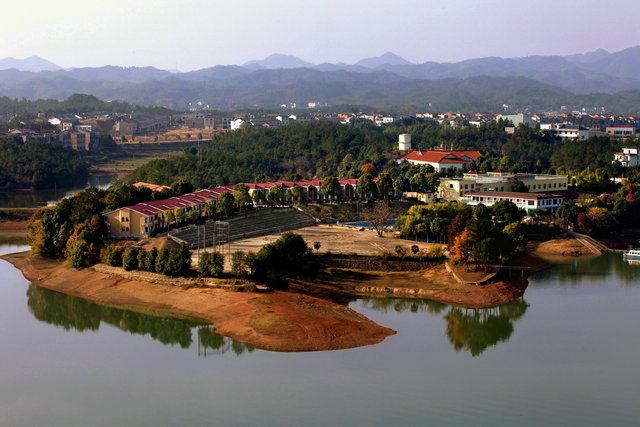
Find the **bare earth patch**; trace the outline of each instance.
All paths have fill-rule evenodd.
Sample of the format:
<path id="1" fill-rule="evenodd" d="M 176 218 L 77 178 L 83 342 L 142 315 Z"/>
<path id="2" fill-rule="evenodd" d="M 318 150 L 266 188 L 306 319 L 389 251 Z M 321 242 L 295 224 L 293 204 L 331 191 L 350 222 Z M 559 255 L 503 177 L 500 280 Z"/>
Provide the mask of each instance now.
<path id="1" fill-rule="evenodd" d="M 378 343 L 396 331 L 381 326 L 347 307 L 306 295 L 291 292 L 275 291 L 263 295 L 247 292 L 233 292 L 205 287 L 194 287 L 188 288 L 125 278 L 116 274 L 108 274 L 89 269 L 77 270 L 69 268 L 62 262 L 30 256 L 30 252 L 22 252 L 2 257 L 22 271 L 26 278 L 36 285 L 99 303 L 142 311 L 155 311 L 205 320 L 213 324 L 216 332 L 253 347 L 276 351 L 309 351 L 343 349 Z"/>
<path id="2" fill-rule="evenodd" d="M 560 238 L 538 243 L 530 244 L 528 248 L 534 255 L 542 257 L 565 256 L 581 256 L 594 255 L 592 251 L 578 240 L 573 238 Z"/>

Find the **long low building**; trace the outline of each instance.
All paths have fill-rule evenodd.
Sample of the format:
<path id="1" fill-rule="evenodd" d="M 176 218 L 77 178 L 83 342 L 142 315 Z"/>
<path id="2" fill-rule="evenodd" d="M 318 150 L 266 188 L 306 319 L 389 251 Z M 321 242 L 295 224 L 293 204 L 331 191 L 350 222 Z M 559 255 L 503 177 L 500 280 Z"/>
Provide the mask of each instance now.
<path id="1" fill-rule="evenodd" d="M 481 204 L 491 207 L 498 201 L 505 200 L 512 202 L 518 207 L 526 210 L 545 209 L 555 211 L 565 199 L 564 193 L 537 193 L 515 192 L 495 192 L 470 192 L 465 195 L 465 202 L 473 206 Z"/>
<path id="2" fill-rule="evenodd" d="M 512 173 L 498 169 L 485 173 L 481 173 L 474 170 L 464 174 L 462 178 L 440 178 L 438 193 L 439 198 L 446 201 L 463 201 L 465 196 L 471 192 L 512 192 L 516 190 L 516 186 L 520 185 L 518 181 L 525 186 L 530 193 L 535 193 L 555 191 L 566 191 L 568 186 L 568 177 L 564 175 L 532 174 Z"/>
<path id="3" fill-rule="evenodd" d="M 230 187 L 216 187 L 162 200 L 154 200 L 120 208 L 104 214 L 103 217 L 108 228 L 109 237 L 142 237 L 154 231 L 166 228 L 168 225 L 165 220 L 164 212 L 182 209 L 186 217 L 190 211 L 196 210 L 202 215 L 207 204 L 215 204 L 215 202 L 222 193 L 232 191 Z"/>
<path id="4" fill-rule="evenodd" d="M 169 225 L 165 219 L 164 212 L 182 209 L 185 217 L 192 211 L 196 211 L 202 215 L 207 205 L 215 205 L 218 198 L 224 192 L 233 192 L 233 186 L 220 186 L 210 189 L 206 189 L 183 195 L 161 200 L 154 200 L 120 208 L 104 214 L 103 217 L 108 228 L 109 237 L 142 237 L 158 230 L 166 229 Z M 265 197 L 273 187 L 280 186 L 283 190 L 284 197 L 296 200 L 292 190 L 296 187 L 301 187 L 303 196 L 307 201 L 326 200 L 330 198 L 321 192 L 322 180 L 307 180 L 305 181 L 281 181 L 261 183 L 244 183 L 253 197 L 256 192 L 262 193 Z M 345 197 L 353 197 L 356 193 L 358 179 L 339 179 L 338 181 Z"/>

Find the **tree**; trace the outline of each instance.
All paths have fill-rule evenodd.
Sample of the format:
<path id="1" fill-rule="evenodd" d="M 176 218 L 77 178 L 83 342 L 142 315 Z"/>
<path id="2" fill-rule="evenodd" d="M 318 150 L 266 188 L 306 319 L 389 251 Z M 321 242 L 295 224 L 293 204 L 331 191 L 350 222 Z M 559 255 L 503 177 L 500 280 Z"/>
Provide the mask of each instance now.
<path id="1" fill-rule="evenodd" d="M 110 266 L 118 267 L 122 267 L 122 262 L 123 254 L 125 249 L 124 246 L 117 244 L 113 244 L 107 247 L 106 252 L 105 263 Z"/>
<path id="2" fill-rule="evenodd" d="M 293 188 L 292 187 L 291 193 L 295 199 L 298 203 L 303 203 L 304 201 L 304 189 L 300 186 L 296 184 Z"/>
<path id="3" fill-rule="evenodd" d="M 511 238 L 515 246 L 522 246 L 526 245 L 528 240 L 527 236 L 526 229 L 522 224 L 518 223 L 511 223 L 504 227 L 503 232 Z"/>
<path id="4" fill-rule="evenodd" d="M 493 205 L 492 210 L 495 216 L 498 221 L 503 222 L 509 223 L 521 221 L 525 214 L 523 210 L 517 207 L 513 202 L 506 200 L 500 200 Z"/>
<path id="5" fill-rule="evenodd" d="M 378 194 L 385 200 L 393 195 L 394 188 L 393 187 L 393 181 L 388 173 L 383 173 L 379 175 L 377 185 Z"/>
<path id="6" fill-rule="evenodd" d="M 260 205 L 264 204 L 265 200 L 265 196 L 264 196 L 263 192 L 259 191 L 254 191 L 252 195 L 252 198 L 254 202 L 256 205 Z"/>
<path id="7" fill-rule="evenodd" d="M 223 192 L 219 197 L 217 201 L 217 206 L 218 212 L 223 213 L 227 216 L 232 212 L 235 200 L 231 192 Z"/>
<path id="8" fill-rule="evenodd" d="M 393 217 L 394 212 L 393 211 L 386 202 L 380 202 L 375 204 L 373 208 L 368 212 L 365 219 L 369 222 L 369 226 L 376 231 L 379 237 L 383 237 L 383 233 L 390 221 Z"/>
<path id="9" fill-rule="evenodd" d="M 138 253 L 140 250 L 140 248 L 136 246 L 130 246 L 125 252 L 123 256 L 123 267 L 126 271 L 135 270 L 138 266 Z"/>
<path id="10" fill-rule="evenodd" d="M 465 263 L 468 270 L 468 265 L 470 256 L 472 249 L 477 242 L 477 236 L 473 233 L 466 227 L 462 232 L 455 236 L 450 251 L 454 256 L 456 261 L 461 261 Z"/>
<path id="11" fill-rule="evenodd" d="M 170 255 L 170 251 L 169 247 L 165 246 L 159 250 L 154 267 L 155 273 L 165 274 L 165 269 L 169 260 Z"/>
<path id="12" fill-rule="evenodd" d="M 241 213 L 243 205 L 251 203 L 252 199 L 247 186 L 241 183 L 239 183 L 233 186 L 233 195 L 235 202 L 238 206 Z"/>
<path id="13" fill-rule="evenodd" d="M 183 222 L 185 218 L 185 213 L 183 208 L 182 208 L 179 207 L 174 209 L 174 216 L 177 224 L 179 224 Z"/>
<path id="14" fill-rule="evenodd" d="M 283 188 L 279 185 L 274 185 L 269 191 L 266 198 L 271 204 L 276 204 L 280 203 L 284 196 L 284 192 Z"/>
<path id="15" fill-rule="evenodd" d="M 416 255 L 420 250 L 418 246 L 416 245 L 412 245 L 411 247 L 411 251 L 413 255 Z"/>
<path id="16" fill-rule="evenodd" d="M 338 180 L 336 177 L 331 176 L 326 178 L 322 181 L 321 188 L 321 192 L 331 201 L 337 200 L 342 190 L 342 189 Z"/>
<path id="17" fill-rule="evenodd" d="M 198 267 L 199 271 L 203 276 L 208 277 L 219 277 L 222 275 L 224 264 L 224 256 L 219 252 L 205 252 L 201 254 Z"/>
<path id="18" fill-rule="evenodd" d="M 375 166 L 371 163 L 367 163 L 363 165 L 362 165 L 360 169 L 360 170 L 363 175 L 367 174 L 372 176 L 376 176 L 377 174 L 377 170 Z"/>
<path id="19" fill-rule="evenodd" d="M 175 216 L 174 211 L 170 210 L 167 210 L 163 212 L 164 220 L 167 225 L 168 230 L 169 229 L 172 222 L 173 223 L 175 220 Z"/>
<path id="20" fill-rule="evenodd" d="M 193 223 L 197 222 L 201 215 L 200 216 L 200 212 L 194 209 L 193 209 L 188 212 L 187 217 L 189 222 Z"/>
<path id="21" fill-rule="evenodd" d="M 317 241 L 315 241 L 313 245 L 315 250 L 316 250 L 317 253 L 321 247 L 321 242 Z"/>
<path id="22" fill-rule="evenodd" d="M 556 212 L 556 216 L 561 219 L 568 224 L 576 224 L 578 216 L 582 211 L 580 207 L 576 205 L 573 200 L 566 200 L 561 203 Z"/>
<path id="23" fill-rule="evenodd" d="M 373 176 L 369 174 L 363 174 L 359 179 L 357 185 L 356 191 L 361 197 L 368 198 L 375 198 L 377 191 L 377 187 L 373 179 Z"/>
<path id="24" fill-rule="evenodd" d="M 184 179 L 179 179 L 179 180 L 175 182 L 171 185 L 171 189 L 174 195 L 177 196 L 193 192 L 195 188 L 194 189 L 194 185 L 190 182 Z"/>
<path id="25" fill-rule="evenodd" d="M 247 274 L 247 265 L 246 261 L 247 259 L 244 252 L 240 251 L 236 251 L 232 254 L 231 265 L 231 269 L 234 274 L 239 277 L 245 277 Z"/>

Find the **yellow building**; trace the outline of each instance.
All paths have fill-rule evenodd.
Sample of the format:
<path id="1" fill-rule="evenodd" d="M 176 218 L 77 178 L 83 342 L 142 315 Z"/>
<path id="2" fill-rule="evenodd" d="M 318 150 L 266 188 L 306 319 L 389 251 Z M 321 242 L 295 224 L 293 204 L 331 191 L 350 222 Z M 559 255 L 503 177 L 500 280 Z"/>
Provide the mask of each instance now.
<path id="1" fill-rule="evenodd" d="M 140 237 L 145 236 L 154 231 L 166 228 L 169 224 L 165 222 L 164 212 L 182 209 L 185 219 L 192 210 L 203 214 L 207 204 L 214 204 L 221 193 L 231 191 L 228 187 L 219 187 L 212 189 L 207 189 L 167 199 L 150 201 L 117 209 L 103 215 L 110 237 Z"/>
<path id="2" fill-rule="evenodd" d="M 465 195 L 470 192 L 485 192 L 489 191 L 498 192 L 511 192 L 515 191 L 519 181 L 532 193 L 565 191 L 568 187 L 568 177 L 564 175 L 530 174 L 516 174 L 500 170 L 496 170 L 486 173 L 480 173 L 476 171 L 472 171 L 464 174 L 462 178 L 440 178 L 440 183 L 438 191 L 438 197 L 443 200 L 448 201 L 461 201 L 465 200 Z"/>

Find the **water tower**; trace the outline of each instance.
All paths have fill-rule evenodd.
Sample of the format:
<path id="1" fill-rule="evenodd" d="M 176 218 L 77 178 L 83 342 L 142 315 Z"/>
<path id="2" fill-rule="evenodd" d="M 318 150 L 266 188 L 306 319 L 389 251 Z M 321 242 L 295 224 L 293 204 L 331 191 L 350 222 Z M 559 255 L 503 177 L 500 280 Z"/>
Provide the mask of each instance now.
<path id="1" fill-rule="evenodd" d="M 399 134 L 399 150 L 402 151 L 406 151 L 411 150 L 411 135 L 409 134 Z"/>

